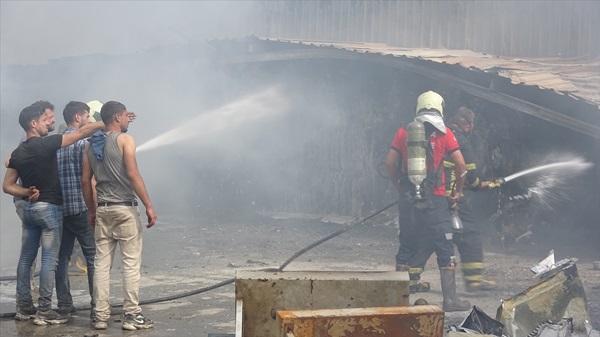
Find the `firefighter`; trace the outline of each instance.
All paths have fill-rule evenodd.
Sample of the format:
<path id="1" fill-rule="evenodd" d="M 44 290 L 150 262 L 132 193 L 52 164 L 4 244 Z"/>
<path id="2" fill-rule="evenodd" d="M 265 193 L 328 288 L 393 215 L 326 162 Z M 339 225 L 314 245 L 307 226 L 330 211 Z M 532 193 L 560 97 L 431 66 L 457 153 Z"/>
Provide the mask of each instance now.
<path id="1" fill-rule="evenodd" d="M 453 236 L 461 258 L 461 266 L 467 292 L 494 290 L 496 286 L 495 282 L 483 278 L 483 272 L 482 227 L 476 224 L 470 200 L 472 192 L 488 189 L 489 181 L 481 181 L 478 176 L 478 171 L 476 165 L 477 158 L 470 139 L 473 132 L 475 115 L 473 111 L 465 107 L 460 107 L 453 116 L 448 119 L 448 126 L 456 137 L 465 161 L 467 171 L 464 195 L 457 204 L 458 213 L 463 225 L 462 233 Z M 455 180 L 454 169 L 454 163 L 446 157 L 444 163 L 446 174 L 446 195 L 450 195 Z"/>
<path id="2" fill-rule="evenodd" d="M 452 240 L 452 229 L 450 219 L 450 207 L 454 207 L 460 198 L 464 182 L 465 164 L 458 144 L 452 131 L 445 126 L 443 119 L 444 99 L 439 95 L 431 90 L 420 95 L 417 100 L 416 115 L 414 122 L 398 130 L 392 142 L 386 161 L 386 167 L 392 184 L 400 194 L 399 210 L 400 238 L 400 247 L 396 259 L 396 270 L 409 272 L 412 292 L 429 290 L 429 285 L 420 281 L 420 276 L 427 261 L 433 252 L 436 253 L 442 284 L 444 311 L 464 311 L 470 309 L 470 303 L 459 299 L 456 294 L 454 247 Z M 455 166 L 456 185 L 453 193 L 447 197 L 445 193 L 443 162 L 444 156 L 448 156 Z M 399 177 L 397 167 L 402 162 Z"/>

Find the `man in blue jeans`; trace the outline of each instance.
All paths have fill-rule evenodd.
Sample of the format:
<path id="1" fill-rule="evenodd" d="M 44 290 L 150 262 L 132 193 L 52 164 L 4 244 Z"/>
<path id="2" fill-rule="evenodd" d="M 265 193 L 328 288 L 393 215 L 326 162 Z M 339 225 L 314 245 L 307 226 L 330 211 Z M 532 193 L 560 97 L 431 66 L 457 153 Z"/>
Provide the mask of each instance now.
<path id="1" fill-rule="evenodd" d="M 55 120 L 54 113 L 55 108 L 53 104 L 48 101 L 43 100 L 39 100 L 32 104 L 40 105 L 44 110 L 47 118 L 48 126 L 48 132 L 52 132 L 54 129 Z M 16 209 L 16 212 L 22 223 L 23 220 L 23 209 L 25 202 L 21 197 L 13 197 L 13 201 Z M 34 279 L 34 275 L 36 268 L 36 264 L 34 259 L 31 270 L 31 286 L 34 290 L 34 292 L 38 292 Z M 29 320 L 31 315 L 20 315 L 18 312 L 15 316 L 15 320 Z M 20 145 L 22 143 L 27 139 L 25 132 L 21 137 L 18 144 Z M 8 168 L 10 157 L 5 160 L 5 168 Z M 20 181 L 17 182 L 20 184 Z"/>
<path id="2" fill-rule="evenodd" d="M 19 116 L 19 123 L 26 133 L 27 139 L 12 152 L 3 183 L 3 191 L 8 194 L 22 198 L 27 202 L 23 205 L 22 244 L 17 270 L 17 314 L 24 316 L 35 314 L 34 324 L 39 325 L 65 323 L 66 318 L 51 309 L 51 299 L 53 291 L 62 231 L 62 193 L 59 181 L 57 159 L 57 149 L 74 144 L 77 140 L 91 136 L 94 132 L 103 128 L 103 123 L 99 122 L 87 125 L 67 135 L 47 135 L 50 122 L 44 112 L 44 108 L 37 103 L 23 109 Z M 37 255 L 40 243 L 42 247 L 38 308 L 33 305 L 30 282 L 31 267 Z M 16 183 L 20 176 L 23 185 Z"/>
<path id="3" fill-rule="evenodd" d="M 92 311 L 94 306 L 93 293 L 94 258 L 96 251 L 93 228 L 88 221 L 88 211 L 83 198 L 81 183 L 83 152 L 87 141 L 82 139 L 67 147 L 59 149 L 57 155 L 59 175 L 63 199 L 63 230 L 56 275 L 56 288 L 58 303 L 58 313 L 65 315 L 73 314 L 78 311 L 73 305 L 68 272 L 68 266 L 74 249 L 75 239 L 77 239 L 86 261 L 88 284 L 91 300 Z M 84 102 L 70 101 L 64 109 L 63 114 L 67 126 L 62 135 L 69 134 L 89 123 L 89 106 Z"/>

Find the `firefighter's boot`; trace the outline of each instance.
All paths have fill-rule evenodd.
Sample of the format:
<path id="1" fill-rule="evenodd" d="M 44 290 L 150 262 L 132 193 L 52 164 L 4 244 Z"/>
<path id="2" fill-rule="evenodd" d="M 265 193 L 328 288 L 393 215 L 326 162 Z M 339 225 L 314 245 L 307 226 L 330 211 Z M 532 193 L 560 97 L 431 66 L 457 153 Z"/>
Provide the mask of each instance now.
<path id="1" fill-rule="evenodd" d="M 430 284 L 427 282 L 420 282 L 420 276 L 424 270 L 421 268 L 411 268 L 407 265 L 401 264 L 396 264 L 396 271 L 408 271 L 410 280 L 410 293 L 413 294 L 419 292 L 428 292 L 430 289 Z"/>
<path id="2" fill-rule="evenodd" d="M 484 267 L 483 262 L 463 262 L 461 265 L 463 273 L 463 277 L 465 282 L 465 287 L 468 292 L 484 291 L 488 291 L 496 289 L 496 282 L 489 280 L 484 279 L 483 276 Z"/>
<path id="3" fill-rule="evenodd" d="M 496 285 L 496 281 L 484 279 L 480 274 L 480 277 L 476 280 L 467 280 L 465 284 L 466 285 L 466 289 L 468 292 L 487 291 L 495 290 L 497 286 Z"/>
<path id="4" fill-rule="evenodd" d="M 459 299 L 456 293 L 456 278 L 455 269 L 450 267 L 441 267 L 440 270 L 443 298 L 443 309 L 445 312 L 462 311 L 466 311 L 470 309 L 471 305 L 469 301 L 464 301 Z"/>

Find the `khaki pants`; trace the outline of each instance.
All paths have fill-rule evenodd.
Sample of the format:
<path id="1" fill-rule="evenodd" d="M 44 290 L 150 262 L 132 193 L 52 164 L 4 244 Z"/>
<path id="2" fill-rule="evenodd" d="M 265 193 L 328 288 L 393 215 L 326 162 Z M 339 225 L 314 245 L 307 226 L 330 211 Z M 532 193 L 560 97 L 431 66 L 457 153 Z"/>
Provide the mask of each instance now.
<path id="1" fill-rule="evenodd" d="M 122 277 L 124 297 L 123 304 L 123 314 L 136 314 L 142 312 L 139 303 L 139 288 L 142 246 L 142 225 L 138 207 L 114 205 L 116 206 L 98 206 L 96 213 L 95 240 L 96 244 L 96 252 L 94 264 L 95 268 L 93 281 L 94 285 L 93 295 L 96 306 L 95 311 L 97 320 L 108 321 L 110 314 L 109 296 L 110 292 L 110 273 L 117 243 L 120 245 L 122 264 Z"/>

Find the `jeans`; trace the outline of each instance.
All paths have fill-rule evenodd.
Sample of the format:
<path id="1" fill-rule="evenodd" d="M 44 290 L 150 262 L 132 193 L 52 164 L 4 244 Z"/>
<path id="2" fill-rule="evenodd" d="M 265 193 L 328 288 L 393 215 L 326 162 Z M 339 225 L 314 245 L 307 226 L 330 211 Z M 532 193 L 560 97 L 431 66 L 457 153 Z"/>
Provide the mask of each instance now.
<path id="1" fill-rule="evenodd" d="M 94 260 L 96 252 L 96 248 L 94 238 L 94 231 L 88 221 L 88 211 L 82 213 L 63 217 L 63 229 L 56 274 L 56 288 L 58 304 L 59 308 L 72 306 L 73 302 L 70 290 L 70 286 L 68 272 L 68 265 L 72 255 L 75 241 L 76 238 L 80 245 L 87 264 L 87 276 L 90 295 L 92 299 L 91 304 L 94 305 L 93 296 L 93 288 Z"/>
<path id="2" fill-rule="evenodd" d="M 26 201 L 21 198 L 15 198 L 14 202 L 16 210 L 16 212 L 18 215 L 22 223 L 24 220 L 24 205 L 29 201 Z M 36 263 L 35 258 L 32 264 L 30 275 L 30 285 L 32 289 L 35 288 L 34 276 L 36 268 Z"/>
<path id="3" fill-rule="evenodd" d="M 95 231 L 96 251 L 93 295 L 96 305 L 95 311 L 98 321 L 108 321 L 110 314 L 109 296 L 110 292 L 110 272 L 117 244 L 120 246 L 122 263 L 122 277 L 124 298 L 123 303 L 123 314 L 137 314 L 142 311 L 139 305 L 139 286 L 142 251 L 142 224 L 138 208 L 133 206 L 99 206 L 96 211 L 96 222 Z"/>
<path id="4" fill-rule="evenodd" d="M 42 247 L 40 280 L 39 291 L 40 294 L 38 302 L 40 309 L 46 310 L 51 308 L 51 299 L 53 291 L 61 239 L 62 233 L 62 206 L 43 202 L 26 202 L 23 206 L 22 241 L 20 256 L 17 269 L 17 305 L 20 307 L 26 307 L 32 305 L 32 301 L 30 281 L 31 273 L 31 267 L 37 255 L 40 243 Z"/>

